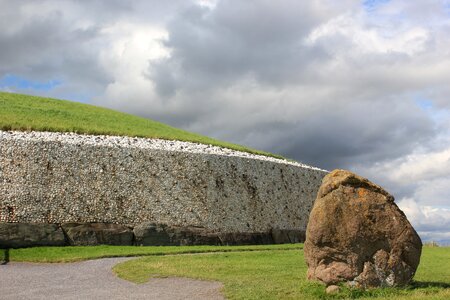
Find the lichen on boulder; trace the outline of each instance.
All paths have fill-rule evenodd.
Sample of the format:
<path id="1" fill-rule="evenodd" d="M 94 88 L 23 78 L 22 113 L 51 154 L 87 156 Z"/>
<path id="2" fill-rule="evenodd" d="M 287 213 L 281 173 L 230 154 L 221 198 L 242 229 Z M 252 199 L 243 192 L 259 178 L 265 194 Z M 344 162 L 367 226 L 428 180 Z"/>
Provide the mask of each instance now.
<path id="1" fill-rule="evenodd" d="M 403 213 L 394 202 L 394 197 L 379 186 L 362 177 L 345 170 L 334 170 L 324 178 L 309 218 L 304 249 L 305 257 L 308 267 L 307 279 L 320 281 L 327 285 L 345 282 L 353 286 L 364 288 L 373 287 L 381 287 L 402 286 L 408 284 L 414 275 L 420 260 L 422 245 L 420 238 Z"/>

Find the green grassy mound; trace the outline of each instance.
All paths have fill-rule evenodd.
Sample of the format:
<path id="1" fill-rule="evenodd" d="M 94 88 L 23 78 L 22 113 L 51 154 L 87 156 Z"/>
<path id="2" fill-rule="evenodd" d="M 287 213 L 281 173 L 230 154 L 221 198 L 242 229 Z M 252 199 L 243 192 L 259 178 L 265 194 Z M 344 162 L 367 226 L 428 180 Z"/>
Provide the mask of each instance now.
<path id="1" fill-rule="evenodd" d="M 204 136 L 179 129 L 159 122 L 112 110 L 75 102 L 18 94 L 0 92 L 0 130 L 32 131 L 73 132 L 83 134 L 109 135 L 139 137 L 186 141 L 213 145 L 251 153 L 282 158 L 279 156 L 234 144 L 217 140 Z"/>

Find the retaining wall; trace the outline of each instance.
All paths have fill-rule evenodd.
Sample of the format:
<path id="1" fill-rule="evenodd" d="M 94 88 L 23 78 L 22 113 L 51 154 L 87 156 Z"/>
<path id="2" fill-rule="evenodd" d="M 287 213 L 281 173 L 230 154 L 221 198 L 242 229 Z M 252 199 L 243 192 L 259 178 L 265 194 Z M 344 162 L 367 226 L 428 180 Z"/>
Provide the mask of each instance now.
<path id="1" fill-rule="evenodd" d="M 244 157 L 144 148 L 131 145 L 121 146 L 95 143 L 96 137 L 83 136 L 79 142 L 66 142 L 62 139 L 25 138 L 23 133 L 18 139 L 14 134 L 0 131 L 0 222 L 37 223 L 50 223 L 93 222 L 121 224 L 131 226 L 147 222 L 184 227 L 200 227 L 210 231 L 226 233 L 237 232 L 245 233 L 258 232 L 269 232 L 273 229 L 305 231 L 309 214 L 325 171 L 313 168 L 308 168 L 289 163 Z M 86 144 L 85 137 L 92 141 Z"/>

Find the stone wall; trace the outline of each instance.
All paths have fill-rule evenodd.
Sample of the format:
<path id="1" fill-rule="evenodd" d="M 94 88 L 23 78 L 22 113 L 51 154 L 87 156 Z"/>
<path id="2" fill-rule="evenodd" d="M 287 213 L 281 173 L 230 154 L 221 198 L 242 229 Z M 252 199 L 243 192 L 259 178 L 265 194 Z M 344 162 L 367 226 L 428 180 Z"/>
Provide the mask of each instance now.
<path id="1" fill-rule="evenodd" d="M 147 222 L 184 227 L 200 227 L 213 232 L 233 233 L 269 232 L 274 229 L 305 231 L 311 208 L 325 171 L 280 160 L 223 155 L 138 147 L 132 143 L 120 146 L 94 142 L 105 137 L 82 136 L 78 140 L 27 138 L 25 133 L 17 137 L 12 133 L 0 132 L 0 222 L 37 223 L 47 223 L 56 224 L 76 222 L 88 223 L 93 222 L 122 224 L 129 226 Z M 89 139 L 89 143 L 82 139 Z"/>
<path id="2" fill-rule="evenodd" d="M 169 246 L 208 245 L 244 245 L 297 243 L 305 241 L 305 232 L 300 230 L 291 230 L 275 229 L 265 232 L 238 232 L 228 233 L 213 231 L 198 227 L 181 227 L 150 223 L 141 223 L 133 227 L 119 224 L 103 223 L 66 223 L 60 224 L 38 223 L 6 223 L 0 222 L 0 248 L 15 248 L 45 246 L 73 246 L 106 245 Z"/>

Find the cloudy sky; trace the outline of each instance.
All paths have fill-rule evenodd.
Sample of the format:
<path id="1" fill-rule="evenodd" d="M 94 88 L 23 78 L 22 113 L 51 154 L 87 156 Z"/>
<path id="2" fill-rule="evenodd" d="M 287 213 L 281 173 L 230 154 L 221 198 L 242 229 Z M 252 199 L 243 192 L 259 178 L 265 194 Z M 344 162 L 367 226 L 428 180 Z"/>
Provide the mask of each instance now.
<path id="1" fill-rule="evenodd" d="M 213 137 L 281 154 L 287 157 L 327 169 L 343 168 L 352 170 L 382 185 L 392 193 L 423 239 L 450 244 L 450 0 L 393 0 L 341 1 L 323 0 L 301 1 L 242 0 L 104 1 L 70 1 L 58 0 L 24 1 L 0 0 L 0 90 L 63 98 L 103 106 L 151 118 Z"/>

